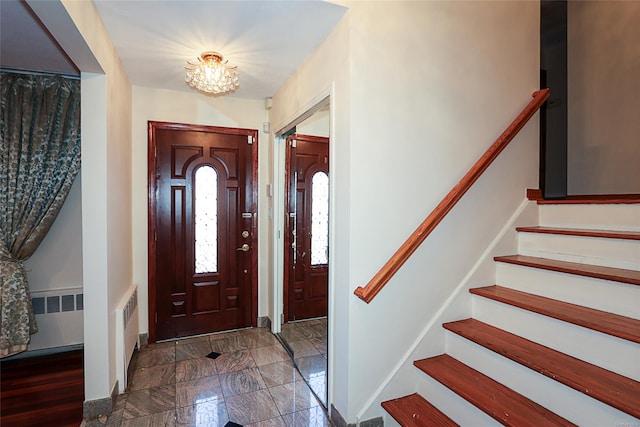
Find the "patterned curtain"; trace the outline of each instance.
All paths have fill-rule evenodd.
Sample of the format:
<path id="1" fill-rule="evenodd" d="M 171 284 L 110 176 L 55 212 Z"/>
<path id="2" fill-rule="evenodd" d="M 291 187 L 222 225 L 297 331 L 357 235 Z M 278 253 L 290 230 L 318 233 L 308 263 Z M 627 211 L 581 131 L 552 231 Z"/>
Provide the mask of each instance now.
<path id="1" fill-rule="evenodd" d="M 0 344 L 0 358 L 26 350 L 31 335 L 37 331 L 27 280 L 23 262 L 33 254 L 49 230 L 66 198 L 80 167 L 80 81 L 56 76 L 46 76 L 10 73 L 0 73 L 1 108 L 0 127 L 0 247 L 1 319 Z"/>

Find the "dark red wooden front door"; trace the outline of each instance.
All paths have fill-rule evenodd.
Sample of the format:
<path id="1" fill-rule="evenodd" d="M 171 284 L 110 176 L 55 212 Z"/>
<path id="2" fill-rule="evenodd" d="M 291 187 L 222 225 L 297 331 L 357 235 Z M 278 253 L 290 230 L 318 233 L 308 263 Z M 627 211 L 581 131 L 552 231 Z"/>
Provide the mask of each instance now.
<path id="1" fill-rule="evenodd" d="M 149 122 L 150 151 L 155 150 L 155 158 L 150 161 L 150 230 L 154 235 L 150 237 L 150 331 L 153 339 L 158 340 L 251 326 L 256 315 L 254 308 L 254 262 L 256 258 L 255 199 L 253 188 L 255 173 L 254 157 L 256 145 L 257 131 L 248 130 Z"/>
<path id="2" fill-rule="evenodd" d="M 289 247 L 287 261 L 287 320 L 299 320 L 327 315 L 328 267 L 328 202 L 329 138 L 294 134 L 288 138 L 289 180 L 288 220 L 289 234 Z"/>

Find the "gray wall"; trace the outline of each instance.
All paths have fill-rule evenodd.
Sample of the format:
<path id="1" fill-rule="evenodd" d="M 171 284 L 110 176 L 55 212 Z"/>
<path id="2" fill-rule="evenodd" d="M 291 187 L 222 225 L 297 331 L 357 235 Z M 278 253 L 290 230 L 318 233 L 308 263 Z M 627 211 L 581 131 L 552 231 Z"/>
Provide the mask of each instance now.
<path id="1" fill-rule="evenodd" d="M 640 193 L 640 80 L 640 2 L 606 1 L 602 2 L 569 2 L 568 7 L 568 112 L 568 194 L 603 194 Z"/>

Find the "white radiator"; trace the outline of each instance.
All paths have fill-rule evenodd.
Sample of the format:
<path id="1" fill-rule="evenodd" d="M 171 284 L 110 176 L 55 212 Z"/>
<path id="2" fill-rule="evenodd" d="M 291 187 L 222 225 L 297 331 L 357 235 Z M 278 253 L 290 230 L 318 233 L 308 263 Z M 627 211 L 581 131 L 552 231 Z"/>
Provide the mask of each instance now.
<path id="1" fill-rule="evenodd" d="M 127 370 L 136 345 L 139 345 L 138 301 L 137 300 L 137 285 L 133 284 L 128 290 L 116 309 L 116 361 L 117 377 L 120 393 L 124 392 L 127 385 Z"/>

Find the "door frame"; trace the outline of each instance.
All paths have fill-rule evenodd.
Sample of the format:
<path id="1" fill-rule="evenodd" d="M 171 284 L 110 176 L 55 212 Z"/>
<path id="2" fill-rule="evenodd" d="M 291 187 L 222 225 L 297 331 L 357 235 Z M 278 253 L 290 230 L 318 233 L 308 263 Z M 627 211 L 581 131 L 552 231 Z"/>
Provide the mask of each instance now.
<path id="1" fill-rule="evenodd" d="M 258 131 L 251 129 L 235 128 L 156 121 L 148 121 L 148 254 L 148 306 L 149 340 L 152 343 L 156 341 L 156 300 L 157 296 L 156 289 L 157 282 L 156 273 L 156 209 L 157 187 L 155 130 L 160 129 L 214 133 L 229 135 L 244 135 L 252 139 L 252 179 L 251 209 L 253 213 L 251 245 L 251 260 L 252 274 L 250 287 L 251 291 L 251 326 L 257 326 L 258 308 L 258 223 L 257 212 L 258 190 Z"/>
<path id="2" fill-rule="evenodd" d="M 289 308 L 290 269 L 290 264 L 292 261 L 291 251 L 292 237 L 289 231 L 291 218 L 290 215 L 290 207 L 291 187 L 290 183 L 291 177 L 291 152 L 293 147 L 287 143 L 285 157 L 284 171 L 285 173 L 285 185 L 284 194 L 285 202 L 284 211 L 285 215 L 284 220 L 284 250 L 283 259 L 284 263 L 283 272 L 283 323 L 287 323 L 289 316 Z M 330 151 L 330 138 L 295 133 L 287 137 L 285 141 L 298 140 L 312 142 L 320 142 L 324 143 L 328 139 L 328 148 Z M 328 274 L 327 276 L 327 306 L 328 304 Z"/>

